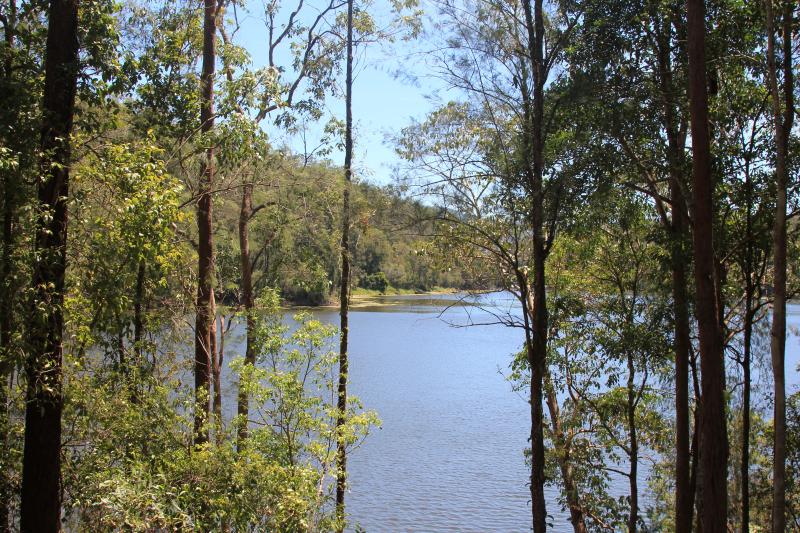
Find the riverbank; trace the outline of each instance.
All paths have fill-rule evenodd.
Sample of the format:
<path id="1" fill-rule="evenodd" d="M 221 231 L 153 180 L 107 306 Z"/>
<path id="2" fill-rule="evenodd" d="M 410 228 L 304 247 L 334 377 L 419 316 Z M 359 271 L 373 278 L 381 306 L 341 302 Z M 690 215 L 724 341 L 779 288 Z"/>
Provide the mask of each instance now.
<path id="1" fill-rule="evenodd" d="M 418 291 L 410 289 L 402 289 L 390 288 L 383 292 L 358 287 L 353 289 L 351 294 L 350 307 L 355 308 L 366 307 L 378 304 L 391 306 L 402 304 L 403 300 L 393 300 L 394 297 L 435 297 L 456 294 L 464 292 L 454 288 L 436 287 L 428 291 Z M 290 309 L 339 309 L 339 299 L 331 299 L 329 302 L 318 305 L 304 305 L 299 303 L 285 302 L 284 307 Z"/>

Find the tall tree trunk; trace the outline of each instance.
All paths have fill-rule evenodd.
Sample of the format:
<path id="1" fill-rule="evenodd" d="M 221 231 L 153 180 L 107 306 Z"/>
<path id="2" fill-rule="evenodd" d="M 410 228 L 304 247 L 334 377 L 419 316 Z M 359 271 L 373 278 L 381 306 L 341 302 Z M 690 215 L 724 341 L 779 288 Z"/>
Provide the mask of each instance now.
<path id="1" fill-rule="evenodd" d="M 741 479 L 741 503 L 742 507 L 741 526 L 742 533 L 749 533 L 750 516 L 749 477 L 751 417 L 751 352 L 753 321 L 752 305 L 753 293 L 750 280 L 747 280 L 745 300 L 743 358 L 742 362 L 743 372 L 743 395 L 742 418 L 740 475 Z"/>
<path id="2" fill-rule="evenodd" d="M 17 183 L 16 169 L 9 169 L 4 176 L 3 185 L 3 207 L 2 258 L 0 258 L 0 532 L 5 533 L 10 531 L 10 507 L 13 496 L 10 475 L 8 439 L 9 423 L 8 386 L 9 378 L 13 370 L 11 343 L 13 306 L 15 289 L 12 285 L 11 276 L 13 269 L 13 253 L 15 242 L 14 228 L 16 219 Z M 7 51 L 4 67 L 4 76 L 10 81 L 13 73 L 12 52 L 15 46 L 16 0 L 9 0 L 5 30 L 5 44 Z"/>
<path id="3" fill-rule="evenodd" d="M 25 364 L 28 382 L 27 386 L 20 521 L 20 530 L 24 533 L 46 533 L 60 531 L 60 476 L 61 416 L 63 404 L 61 367 L 62 359 L 63 308 L 68 216 L 67 208 L 70 156 L 70 140 L 73 122 L 78 70 L 78 0 L 50 0 L 45 63 L 45 77 L 41 139 L 41 177 L 37 185 L 39 210 L 37 218 L 36 257 L 32 281 L 33 295 L 30 323 L 30 350 Z"/>
<path id="4" fill-rule="evenodd" d="M 628 520 L 628 529 L 629 533 L 636 533 L 638 522 L 638 457 L 639 453 L 638 440 L 636 421 L 636 399 L 635 370 L 633 355 L 629 354 L 627 358 L 628 371 L 627 390 L 627 419 L 630 444 L 629 463 L 629 480 L 630 492 L 629 496 L 630 510 Z"/>
<path id="5" fill-rule="evenodd" d="M 527 170 L 529 192 L 532 198 L 531 221 L 533 236 L 533 268 L 534 272 L 533 289 L 532 325 L 533 329 L 532 349 L 528 353 L 531 370 L 530 402 L 531 416 L 531 476 L 532 520 L 534 533 L 546 532 L 546 506 L 544 492 L 545 477 L 544 472 L 543 402 L 543 376 L 546 364 L 548 317 L 546 302 L 545 270 L 546 250 L 544 231 L 543 165 L 543 109 L 544 87 L 546 80 L 544 58 L 544 19 L 541 0 L 534 0 L 533 9 L 530 0 L 522 0 L 528 39 L 528 52 L 532 67 L 533 87 L 532 101 L 526 104 L 526 119 L 525 144 L 530 153 L 525 156 L 532 164 Z"/>
<path id="6" fill-rule="evenodd" d="M 702 524 L 701 520 L 702 508 L 702 469 L 700 461 L 701 449 L 700 441 L 701 435 L 701 421 L 702 403 L 700 395 L 700 386 L 696 355 L 692 354 L 690 361 L 690 367 L 694 393 L 695 409 L 693 416 L 694 426 L 694 431 L 692 435 L 691 456 L 690 495 L 696 509 L 695 533 L 702 533 Z"/>
<path id="7" fill-rule="evenodd" d="M 196 307 L 195 344 L 195 391 L 196 399 L 194 423 L 195 443 L 199 445 L 208 441 L 208 429 L 209 409 L 211 342 L 214 272 L 212 225 L 212 192 L 215 166 L 213 145 L 208 145 L 199 187 L 200 195 L 197 208 L 198 238 L 198 286 Z M 212 131 L 214 124 L 213 100 L 214 92 L 216 22 L 216 0 L 204 0 L 204 28 L 201 82 L 202 86 L 201 105 L 201 132 L 207 134 Z"/>
<path id="8" fill-rule="evenodd" d="M 545 366 L 543 376 L 544 390 L 552 429 L 553 443 L 565 493 L 567 504 L 574 533 L 587 533 L 585 517 L 572 466 L 571 457 L 571 451 L 563 428 L 557 396 L 553 387 L 548 368 Z M 534 331 L 530 323 L 533 319 L 533 301 L 530 293 L 527 275 L 520 270 L 516 270 L 524 323 L 526 355 L 534 351 L 533 342 Z M 530 362 L 531 357 L 527 355 Z"/>
<path id="9" fill-rule="evenodd" d="M 683 208 L 675 208 L 676 205 L 685 205 L 680 188 L 677 184 L 671 184 L 671 193 L 673 204 L 672 222 L 673 226 L 672 236 L 673 240 L 671 254 L 673 309 L 674 319 L 674 334 L 673 345 L 675 361 L 676 457 L 675 471 L 676 475 L 676 533 L 688 533 L 692 530 L 693 508 L 693 492 L 690 487 L 690 422 L 688 382 L 689 378 L 689 352 L 690 348 L 689 299 L 687 292 L 688 281 L 684 243 L 688 240 L 686 214 Z"/>
<path id="10" fill-rule="evenodd" d="M 252 265 L 250 256 L 249 237 L 249 223 L 253 213 L 252 202 L 252 196 L 253 186 L 251 182 L 243 185 L 239 221 L 240 260 L 242 298 L 245 311 L 246 323 L 245 365 L 255 365 L 254 338 L 255 323 L 254 310 L 254 298 L 252 280 Z M 237 415 L 241 421 L 237 431 L 238 446 L 241 450 L 248 433 L 247 421 L 249 410 L 249 398 L 245 387 L 240 382 L 237 405 Z"/>
<path id="11" fill-rule="evenodd" d="M 751 417 L 751 352 L 753 325 L 754 274 L 753 255 L 754 237 L 752 227 L 752 186 L 749 170 L 745 169 L 745 190 L 746 202 L 745 255 L 742 272 L 745 284 L 745 307 L 743 321 L 743 356 L 742 360 L 743 382 L 741 449 L 740 476 L 741 480 L 741 533 L 750 533 L 750 503 L 749 480 Z"/>
<path id="12" fill-rule="evenodd" d="M 772 103 L 776 154 L 775 164 L 776 186 L 776 204 L 772 238 L 774 276 L 773 280 L 774 296 L 771 335 L 771 355 L 774 384 L 774 429 L 772 527 L 773 533 L 785 531 L 785 506 L 786 416 L 785 369 L 787 248 L 786 237 L 786 222 L 789 138 L 793 124 L 794 112 L 792 49 L 792 38 L 794 2 L 785 0 L 783 4 L 783 95 L 778 87 L 775 33 L 775 16 L 772 0 L 765 0 L 766 9 L 768 80 Z"/>
<path id="13" fill-rule="evenodd" d="M 346 444 L 342 430 L 344 425 L 347 406 L 348 359 L 348 345 L 349 325 L 348 320 L 351 265 L 349 236 L 350 230 L 350 193 L 352 173 L 353 138 L 352 134 L 353 32 L 353 0 L 348 0 L 347 23 L 346 93 L 345 98 L 346 117 L 345 150 L 341 248 L 342 269 L 340 287 L 340 342 L 339 363 L 337 433 L 337 449 L 336 460 L 337 472 L 336 495 L 336 513 L 338 521 L 338 529 L 340 533 L 344 531 L 345 515 L 346 467 Z"/>
<path id="14" fill-rule="evenodd" d="M 688 225 L 685 200 L 681 182 L 683 178 L 681 160 L 685 144 L 679 138 L 671 55 L 671 20 L 669 16 L 661 25 L 657 44 L 660 88 L 664 109 L 663 120 L 668 142 L 667 150 L 670 179 L 670 197 L 672 209 L 670 233 L 674 332 L 673 346 L 675 366 L 675 401 L 676 423 L 675 450 L 675 533 L 687 533 L 691 531 L 693 504 L 690 488 L 690 445 L 689 400 L 688 389 L 690 336 L 686 257 L 685 249 L 688 238 Z M 654 20 L 659 18 L 655 13 Z"/>
<path id="15" fill-rule="evenodd" d="M 689 67 L 689 91 L 692 143 L 694 208 L 693 248 L 697 305 L 696 310 L 700 342 L 702 400 L 701 435 L 700 440 L 703 481 L 702 493 L 703 505 L 701 520 L 704 533 L 727 532 L 727 468 L 728 448 L 724 396 L 725 382 L 723 352 L 716 306 L 713 224 L 713 190 L 708 115 L 708 96 L 706 82 L 705 49 L 705 0 L 687 0 L 687 40 Z"/>

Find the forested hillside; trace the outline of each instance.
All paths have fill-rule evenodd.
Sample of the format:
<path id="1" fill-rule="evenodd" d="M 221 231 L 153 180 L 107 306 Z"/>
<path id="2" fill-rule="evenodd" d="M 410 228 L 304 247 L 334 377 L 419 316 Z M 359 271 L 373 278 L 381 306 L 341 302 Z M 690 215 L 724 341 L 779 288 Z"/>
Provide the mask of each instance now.
<path id="1" fill-rule="evenodd" d="M 526 445 L 517 451 L 528 481 L 504 491 L 525 494 L 527 530 L 545 533 L 559 508 L 574 531 L 779 532 L 800 530 L 800 397 L 792 303 L 800 291 L 800 173 L 797 117 L 798 5 L 794 0 L 476 0 L 322 1 L 0 0 L 0 178 L 2 182 L 0 293 L 0 531 L 208 531 L 345 532 L 359 523 L 348 511 L 349 458 L 381 420 L 349 392 L 352 338 L 379 355 L 385 339 L 350 322 L 352 296 L 398 292 L 503 290 L 506 308 L 471 294 L 467 325 L 506 325 L 522 343 L 501 370 L 525 404 Z M 366 51 L 379 50 L 398 64 L 392 84 L 408 81 L 428 98 L 392 131 L 392 183 L 376 185 L 360 174 L 358 147 L 374 142 L 357 119 L 360 102 L 379 100 L 383 111 L 368 118 L 379 123 L 405 102 L 387 81 L 355 91 L 373 59 Z M 471 404 L 472 412 L 452 419 L 476 431 L 493 416 L 490 405 Z M 446 468 L 463 468 L 482 481 L 492 473 L 459 460 L 459 442 L 452 442 Z M 315 307 L 338 306 L 333 326 L 291 306 Z M 402 382 L 397 396 L 415 408 Z M 424 381 L 443 396 L 452 389 Z"/>
<path id="2" fill-rule="evenodd" d="M 256 213 L 251 224 L 251 252 L 254 258 L 254 283 L 256 287 L 273 287 L 279 289 L 282 297 L 290 303 L 316 305 L 334 299 L 340 276 L 336 254 L 339 244 L 340 226 L 341 168 L 322 163 L 301 167 L 294 158 L 288 158 L 280 166 L 275 179 L 254 190 L 253 203 Z M 355 287 L 381 292 L 399 289 L 415 292 L 428 291 L 435 287 L 468 288 L 458 274 L 441 271 L 430 251 L 432 241 L 430 223 L 435 217 L 435 210 L 401 197 L 389 188 L 360 183 L 353 188 L 353 278 Z M 221 290 L 235 302 L 238 285 L 238 228 L 240 200 L 235 191 L 218 195 L 215 239 L 221 243 L 216 249 Z"/>

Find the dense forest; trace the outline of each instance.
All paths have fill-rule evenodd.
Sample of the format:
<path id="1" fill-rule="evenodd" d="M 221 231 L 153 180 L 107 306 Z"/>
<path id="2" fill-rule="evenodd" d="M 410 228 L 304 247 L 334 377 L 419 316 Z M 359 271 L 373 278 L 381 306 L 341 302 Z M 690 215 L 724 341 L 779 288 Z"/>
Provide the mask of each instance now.
<path id="1" fill-rule="evenodd" d="M 396 0 L 385 4 L 356 0 L 303 1 L 0 0 L 0 171 L 3 226 L 0 271 L 0 531 L 345 531 L 359 522 L 347 512 L 347 458 L 381 420 L 348 391 L 349 312 L 358 293 L 503 290 L 515 299 L 513 310 L 494 310 L 496 321 L 525 332 L 518 354 L 509 354 L 508 379 L 530 406 L 530 446 L 518 452 L 529 468 L 529 530 L 550 530 L 554 504 L 568 513 L 574 533 L 594 531 L 791 531 L 800 529 L 800 392 L 787 384 L 788 307 L 800 288 L 800 201 L 797 128 L 798 6 L 794 0 Z M 391 185 L 377 185 L 359 174 L 354 65 L 377 47 L 422 60 L 424 73 L 405 65 L 419 86 L 433 79 L 447 97 L 391 138 L 399 162 Z M 337 304 L 340 328 L 323 323 L 300 308 Z M 260 20 L 260 49 L 249 48 L 239 41 L 246 17 Z M 230 353 L 232 330 L 243 331 L 243 353 Z M 330 113 L 330 102 L 344 102 L 345 119 Z M 235 405 L 223 405 L 224 387 L 234 387 Z M 621 497 L 609 489 L 620 478 L 627 489 Z"/>

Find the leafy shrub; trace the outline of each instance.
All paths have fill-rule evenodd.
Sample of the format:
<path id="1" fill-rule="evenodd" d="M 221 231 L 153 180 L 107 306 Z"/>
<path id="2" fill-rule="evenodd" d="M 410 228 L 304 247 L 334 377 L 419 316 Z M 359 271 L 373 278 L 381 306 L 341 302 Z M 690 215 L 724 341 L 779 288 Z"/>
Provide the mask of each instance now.
<path id="1" fill-rule="evenodd" d="M 369 274 L 361 277 L 359 284 L 363 288 L 371 290 L 376 290 L 384 294 L 389 286 L 389 281 L 384 272 L 380 271 L 373 274 Z"/>
<path id="2" fill-rule="evenodd" d="M 67 529 L 75 531 L 268 531 L 277 532 L 328 531 L 337 529 L 333 496 L 337 439 L 343 439 L 347 447 L 358 445 L 378 421 L 375 413 L 363 411 L 357 399 L 350 397 L 342 428 L 338 429 L 336 328 L 312 319 L 307 313 L 294 316 L 294 327 L 285 326 L 276 291 L 269 290 L 260 296 L 253 312 L 257 366 L 249 365 L 240 357 L 230 362 L 235 384 L 247 392 L 250 402 L 247 439 L 236 442 L 241 419 L 210 421 L 212 441 L 199 447 L 193 444 L 194 390 L 185 384 L 189 375 L 175 358 L 163 357 L 153 372 L 123 371 L 104 362 L 102 357 L 86 357 L 80 363 L 68 357 L 65 364 L 66 382 L 64 490 Z"/>

